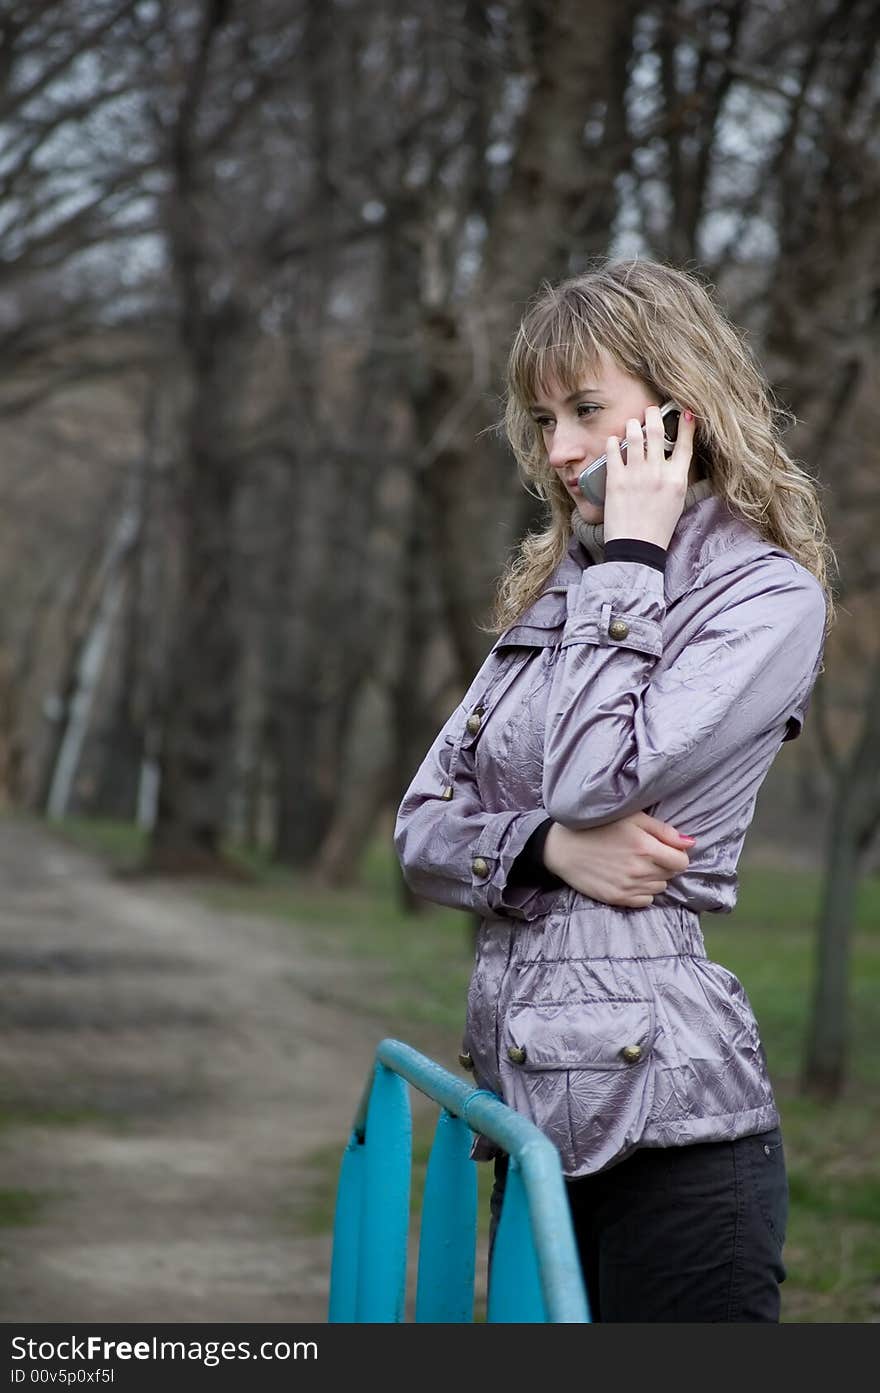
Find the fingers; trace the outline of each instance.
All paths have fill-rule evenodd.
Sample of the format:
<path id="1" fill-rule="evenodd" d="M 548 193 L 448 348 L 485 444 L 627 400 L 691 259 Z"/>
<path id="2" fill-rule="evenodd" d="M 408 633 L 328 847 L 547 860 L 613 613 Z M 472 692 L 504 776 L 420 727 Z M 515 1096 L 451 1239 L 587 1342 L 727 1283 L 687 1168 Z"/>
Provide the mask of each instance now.
<path id="1" fill-rule="evenodd" d="M 665 822 L 643 812 L 635 815 L 634 821 L 653 836 L 669 845 L 679 848 L 683 845 L 694 845 L 694 839 L 678 831 L 671 823 Z"/>
<path id="2" fill-rule="evenodd" d="M 690 860 L 687 851 L 674 849 L 661 844 L 656 847 L 651 853 L 651 859 L 662 874 L 669 876 L 682 873 L 690 866 Z"/>
<path id="3" fill-rule="evenodd" d="M 641 466 L 647 461 L 655 464 L 664 458 L 662 443 L 664 435 L 662 419 L 658 407 L 647 407 L 644 426 L 636 417 L 627 418 L 625 432 L 626 446 L 626 462 Z M 617 436 L 610 436 L 606 442 L 606 453 L 614 455 L 619 459 L 621 455 Z"/>
<path id="4" fill-rule="evenodd" d="M 678 428 L 673 451 L 668 458 L 668 462 L 681 468 L 685 475 L 688 470 L 693 452 L 693 434 L 696 428 L 696 422 L 692 411 L 682 411 L 678 419 Z M 647 439 L 647 460 L 652 464 L 662 464 L 667 457 L 663 447 L 666 436 L 666 422 L 660 414 L 660 407 L 645 407 L 645 431 Z M 629 421 L 627 427 L 627 436 L 629 431 Z"/>
<path id="5" fill-rule="evenodd" d="M 647 439 L 647 454 L 649 462 L 659 464 L 665 461 L 666 457 L 663 446 L 665 437 L 665 425 L 659 406 L 648 406 L 645 411 L 645 431 Z"/>
<path id="6" fill-rule="evenodd" d="M 631 888 L 623 902 L 628 908 L 652 903 L 656 896 L 664 894 L 667 888 L 667 881 L 663 879 L 646 880 Z"/>
<path id="7" fill-rule="evenodd" d="M 678 419 L 678 431 L 675 437 L 675 448 L 670 457 L 674 459 L 680 452 L 689 462 L 693 453 L 693 438 L 696 434 L 696 418 L 692 411 L 682 411 Z"/>
<path id="8" fill-rule="evenodd" d="M 631 462 L 636 465 L 642 465 L 645 460 L 645 439 L 641 423 L 635 418 L 629 418 L 626 423 L 627 456 L 627 463 Z"/>
<path id="9" fill-rule="evenodd" d="M 606 476 L 611 479 L 617 479 L 618 473 L 623 471 L 624 463 L 619 440 L 617 436 L 611 436 L 606 439 Z"/>
<path id="10" fill-rule="evenodd" d="M 642 831 L 647 833 L 649 840 L 643 839 L 638 853 L 647 857 L 660 872 L 668 877 L 679 874 L 688 868 L 690 861 L 689 852 L 693 849 L 694 841 L 687 842 L 668 824 L 662 824 L 664 836 L 654 835 L 653 828 L 642 827 Z"/>
<path id="11" fill-rule="evenodd" d="M 680 414 L 678 429 L 674 448 L 669 458 L 673 463 L 681 465 L 686 472 L 689 467 L 693 452 L 693 445 L 696 427 L 696 421 L 692 412 L 685 410 Z"/>

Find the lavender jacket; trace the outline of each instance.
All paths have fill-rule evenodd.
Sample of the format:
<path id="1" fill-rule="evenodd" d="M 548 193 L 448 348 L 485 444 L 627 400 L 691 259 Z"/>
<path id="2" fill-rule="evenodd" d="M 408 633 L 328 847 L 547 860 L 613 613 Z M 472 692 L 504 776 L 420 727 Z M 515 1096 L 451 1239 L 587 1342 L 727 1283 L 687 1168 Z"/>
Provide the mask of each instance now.
<path id="1" fill-rule="evenodd" d="M 763 538 L 721 499 L 711 494 L 683 512 L 669 546 L 665 573 L 636 561 L 593 561 L 575 538 L 541 596 L 495 643 L 460 704 L 438 734 L 400 804 L 393 838 L 406 881 L 419 896 L 481 915 L 467 1010 L 465 1048 L 472 1056 L 476 1081 L 532 1120 L 560 1149 L 564 1174 L 599 1172 L 641 1146 L 665 1146 L 732 1138 L 769 1129 L 779 1122 L 754 1013 L 739 979 L 706 956 L 699 914 L 731 911 L 737 900 L 737 864 L 758 791 L 782 742 L 799 734 L 822 657 L 826 608 L 822 587 L 807 570 Z M 644 909 L 615 908 L 574 890 L 508 882 L 513 864 L 534 829 L 548 817 L 578 830 L 610 822 L 642 809 L 697 837 L 688 868 Z M 478 1137 L 473 1155 L 486 1160 L 495 1150 Z"/>

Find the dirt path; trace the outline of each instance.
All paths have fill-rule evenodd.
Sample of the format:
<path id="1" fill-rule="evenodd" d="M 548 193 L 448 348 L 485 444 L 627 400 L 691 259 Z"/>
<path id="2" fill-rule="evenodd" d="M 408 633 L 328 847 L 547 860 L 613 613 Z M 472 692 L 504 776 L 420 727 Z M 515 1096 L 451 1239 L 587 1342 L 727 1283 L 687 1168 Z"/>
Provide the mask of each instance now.
<path id="1" fill-rule="evenodd" d="M 0 822 L 0 1039 L 0 1092 L 6 1125 L 0 1133 L 0 1188 L 34 1193 L 37 1207 L 32 1225 L 0 1228 L 0 1319 L 55 1321 L 324 1321 L 331 1239 L 300 1236 L 290 1215 L 303 1184 L 303 1158 L 323 1144 L 344 1144 L 381 1027 L 321 998 L 341 987 L 338 965 L 314 960 L 291 924 L 208 911 L 188 892 L 164 883 L 116 881 L 94 860 L 53 840 L 38 828 L 5 821 Z"/>

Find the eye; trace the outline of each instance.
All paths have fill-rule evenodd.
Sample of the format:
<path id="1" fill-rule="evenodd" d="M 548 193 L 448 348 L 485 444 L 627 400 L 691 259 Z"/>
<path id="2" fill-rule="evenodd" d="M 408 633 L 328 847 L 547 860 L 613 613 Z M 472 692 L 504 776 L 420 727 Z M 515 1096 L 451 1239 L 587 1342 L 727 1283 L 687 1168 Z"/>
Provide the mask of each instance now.
<path id="1" fill-rule="evenodd" d="M 601 409 L 598 405 L 592 403 L 582 402 L 576 408 L 578 419 L 590 419 L 592 415 Z M 536 416 L 531 417 L 535 424 L 543 431 L 552 428 L 554 424 L 553 418 L 545 415 Z"/>

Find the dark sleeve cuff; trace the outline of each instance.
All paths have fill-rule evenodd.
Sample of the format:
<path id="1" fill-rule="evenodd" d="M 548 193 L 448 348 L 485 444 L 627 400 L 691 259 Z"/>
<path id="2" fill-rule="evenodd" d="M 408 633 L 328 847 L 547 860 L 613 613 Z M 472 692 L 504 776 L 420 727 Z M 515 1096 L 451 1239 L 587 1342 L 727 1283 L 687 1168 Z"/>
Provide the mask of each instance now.
<path id="1" fill-rule="evenodd" d="M 605 561 L 633 561 L 648 565 L 664 573 L 667 553 L 665 548 L 640 539 L 616 538 L 606 543 L 603 548 Z"/>
<path id="2" fill-rule="evenodd" d="M 553 889 L 565 886 L 566 882 L 556 875 L 545 866 L 543 858 L 544 845 L 553 821 L 549 817 L 531 833 L 513 864 L 507 878 L 507 886 L 533 885 L 541 889 Z"/>

